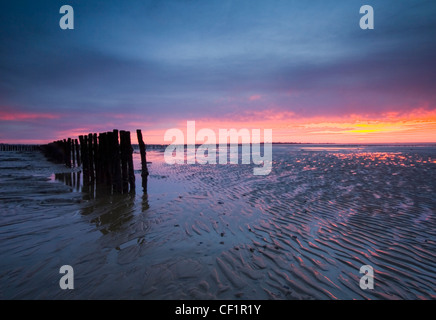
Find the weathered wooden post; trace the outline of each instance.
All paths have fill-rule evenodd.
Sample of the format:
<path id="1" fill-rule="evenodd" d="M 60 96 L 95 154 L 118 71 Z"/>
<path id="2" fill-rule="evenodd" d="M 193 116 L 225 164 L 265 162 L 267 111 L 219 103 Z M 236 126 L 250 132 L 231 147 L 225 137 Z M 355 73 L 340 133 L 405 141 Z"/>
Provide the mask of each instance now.
<path id="1" fill-rule="evenodd" d="M 110 189 L 114 192 L 116 191 L 117 180 L 116 173 L 117 169 L 115 165 L 114 159 L 116 151 L 115 140 L 119 138 L 117 136 L 115 139 L 115 135 L 113 131 L 112 132 L 108 132 L 106 133 L 107 141 L 107 157 L 106 162 L 107 160 L 108 171 L 110 178 L 109 182 L 108 180 L 108 185 Z"/>
<path id="2" fill-rule="evenodd" d="M 93 150 L 93 138 L 92 133 L 89 133 L 88 136 L 88 151 L 89 163 L 88 161 L 89 170 L 91 181 L 94 181 L 95 176 L 94 173 L 94 169 Z"/>
<path id="3" fill-rule="evenodd" d="M 141 162 L 141 170 L 142 184 L 143 190 L 146 194 L 147 192 L 147 182 L 149 173 L 148 171 L 146 159 L 146 147 L 143 141 L 142 133 L 140 129 L 137 129 L 137 137 L 140 150 Z"/>
<path id="4" fill-rule="evenodd" d="M 74 167 L 76 166 L 75 151 L 74 139 L 69 139 L 70 141 L 71 154 L 72 166 Z"/>
<path id="5" fill-rule="evenodd" d="M 114 192 L 121 193 L 122 193 L 122 186 L 121 167 L 120 154 L 119 133 L 117 129 L 114 129 L 112 133 L 113 137 L 112 139 L 113 155 L 113 162 L 112 160 L 114 178 L 113 185 Z"/>
<path id="6" fill-rule="evenodd" d="M 66 148 L 66 139 L 61 139 L 60 142 L 60 144 L 62 152 L 62 164 L 63 162 L 66 166 L 67 165 L 67 161 Z"/>
<path id="7" fill-rule="evenodd" d="M 65 154 L 66 166 L 71 168 L 71 138 L 68 138 L 66 141 L 64 138 L 65 150 Z"/>
<path id="8" fill-rule="evenodd" d="M 80 156 L 82 168 L 83 172 L 85 169 L 85 159 L 84 152 L 85 154 L 84 145 L 84 137 L 83 135 L 79 135 L 80 147 Z"/>
<path id="9" fill-rule="evenodd" d="M 98 173 L 100 169 L 99 165 L 98 148 L 97 135 L 95 132 L 93 135 L 93 149 L 94 159 L 93 157 L 94 162 L 95 174 L 96 180 L 98 180 Z"/>
<path id="10" fill-rule="evenodd" d="M 121 167 L 122 185 L 122 189 L 123 193 L 127 193 L 128 191 L 128 180 L 129 182 L 128 175 L 128 162 L 127 149 L 126 144 L 127 146 L 126 136 L 126 132 L 122 130 L 120 132 L 120 141 L 121 161 Z"/>
<path id="11" fill-rule="evenodd" d="M 88 185 L 89 179 L 89 166 L 88 147 L 88 139 L 87 135 L 83 135 L 85 136 L 79 136 L 80 143 L 81 145 L 82 159 L 83 177 L 83 181 L 84 187 Z"/>
<path id="12" fill-rule="evenodd" d="M 104 160 L 103 160 L 105 168 L 105 182 L 108 186 L 112 184 L 112 166 L 109 158 L 111 153 L 108 133 L 104 133 L 103 135 L 104 141 L 103 140 L 104 146 L 104 152 L 103 154 Z"/>
<path id="13" fill-rule="evenodd" d="M 81 165 L 80 156 L 79 148 L 78 139 L 74 139 L 74 141 L 76 153 L 77 166 L 79 167 Z"/>
<path id="14" fill-rule="evenodd" d="M 136 190 L 135 189 L 135 177 L 134 173 L 133 156 L 133 148 L 131 144 L 131 136 L 130 131 L 126 131 L 126 140 L 127 144 L 126 147 L 127 155 L 128 167 L 129 165 L 128 171 L 129 177 L 130 191 Z"/>
<path id="15" fill-rule="evenodd" d="M 104 183 L 106 180 L 106 175 L 105 156 L 105 142 L 104 133 L 100 133 L 98 136 L 98 144 L 99 142 L 98 149 L 99 167 L 99 171 L 97 177 L 97 181 L 100 183 Z"/>

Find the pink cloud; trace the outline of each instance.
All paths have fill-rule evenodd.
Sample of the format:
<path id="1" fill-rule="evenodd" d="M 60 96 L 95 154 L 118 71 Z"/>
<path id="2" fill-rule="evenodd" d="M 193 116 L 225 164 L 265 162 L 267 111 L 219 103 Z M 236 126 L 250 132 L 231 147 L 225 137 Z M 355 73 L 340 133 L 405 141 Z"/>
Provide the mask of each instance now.
<path id="1" fill-rule="evenodd" d="M 24 120 L 45 119 L 56 119 L 60 117 L 57 115 L 52 114 L 48 113 L 38 113 L 18 112 L 4 111 L 0 111 L 0 120 L 7 121 L 19 121 Z"/>
<path id="2" fill-rule="evenodd" d="M 260 95 L 253 95 L 249 97 L 249 101 L 255 101 L 260 99 L 263 97 Z"/>

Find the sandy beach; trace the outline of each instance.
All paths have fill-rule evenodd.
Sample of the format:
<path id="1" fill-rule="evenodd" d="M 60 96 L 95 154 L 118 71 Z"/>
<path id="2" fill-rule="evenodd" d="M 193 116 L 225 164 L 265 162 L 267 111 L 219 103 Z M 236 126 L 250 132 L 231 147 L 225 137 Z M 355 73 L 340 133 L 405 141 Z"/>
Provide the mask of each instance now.
<path id="1" fill-rule="evenodd" d="M 142 193 L 138 150 L 134 154 L 137 189 L 134 194 L 114 195 L 84 192 L 79 168 L 72 169 L 48 162 L 40 152 L 0 152 L 0 299 L 436 299 L 436 147 L 429 145 L 407 146 L 387 145 L 383 146 L 291 145 L 273 145 L 273 171 L 267 176 L 253 176 L 253 165 L 169 165 L 164 162 L 163 152 L 154 150 L 146 152 L 149 163 L 148 194 Z M 59 289 L 59 267 L 66 264 L 74 268 L 75 290 Z M 375 272 L 374 290 L 362 290 L 359 285 L 361 265 L 371 265 Z"/>

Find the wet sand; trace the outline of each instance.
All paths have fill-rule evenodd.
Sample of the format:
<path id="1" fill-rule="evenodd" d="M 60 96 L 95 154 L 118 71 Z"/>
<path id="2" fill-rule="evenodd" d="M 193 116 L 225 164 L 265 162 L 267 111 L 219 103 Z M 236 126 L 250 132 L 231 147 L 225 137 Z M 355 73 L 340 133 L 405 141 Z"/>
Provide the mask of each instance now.
<path id="1" fill-rule="evenodd" d="M 127 195 L 107 195 L 83 192 L 80 172 L 47 162 L 39 152 L 0 152 L 0 299 L 436 299 L 436 146 L 316 146 L 274 145 L 273 150 L 273 169 L 269 176 L 254 176 L 252 165 L 168 165 L 163 162 L 163 152 L 148 151 L 149 170 L 148 195 L 144 195 L 141 188 L 140 172 L 136 171 L 136 193 Z M 59 289 L 59 267 L 65 264 L 73 265 L 75 276 L 75 290 Z M 361 265 L 371 265 L 375 271 L 375 290 L 362 290 L 359 286 Z M 135 153 L 135 168 L 139 170 L 139 155 Z"/>

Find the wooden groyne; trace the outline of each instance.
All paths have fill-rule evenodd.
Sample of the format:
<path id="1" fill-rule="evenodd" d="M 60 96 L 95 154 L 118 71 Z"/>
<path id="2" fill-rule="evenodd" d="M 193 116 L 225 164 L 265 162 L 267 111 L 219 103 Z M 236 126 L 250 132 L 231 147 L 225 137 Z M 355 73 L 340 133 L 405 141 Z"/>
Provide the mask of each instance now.
<path id="1" fill-rule="evenodd" d="M 47 158 L 52 161 L 58 163 L 64 163 L 68 167 L 80 166 L 80 162 L 79 155 L 76 151 L 77 149 L 77 139 L 67 138 L 69 139 L 58 140 L 53 142 L 46 145 L 42 145 L 40 148 Z"/>
<path id="2" fill-rule="evenodd" d="M 66 139 L 54 141 L 40 148 L 48 158 L 53 161 L 59 163 L 64 163 L 68 168 L 81 167 L 83 175 L 83 184 L 84 188 L 93 188 L 98 186 L 98 190 L 104 188 L 110 193 L 126 194 L 135 190 L 135 178 L 133 160 L 133 148 L 131 142 L 131 136 L 129 131 L 115 129 L 112 131 L 100 133 L 90 133 L 87 135 L 81 135 L 76 139 Z M 140 146 L 142 169 L 142 184 L 144 192 L 147 192 L 147 178 L 149 174 L 146 162 L 146 148 L 142 138 L 141 130 L 137 130 L 138 139 Z"/>
<path id="3" fill-rule="evenodd" d="M 2 144 L 4 143 L 0 144 L 0 151 L 35 151 L 40 150 L 40 145 L 22 144 Z"/>
<path id="4" fill-rule="evenodd" d="M 79 136 L 81 151 L 81 160 L 83 172 L 84 185 L 91 184 L 105 185 L 110 193 L 119 193 L 123 194 L 135 190 L 135 183 L 133 163 L 133 149 L 131 145 L 130 132 L 126 131 L 118 131 L 116 129 L 110 132 L 98 133 L 91 133 Z"/>

